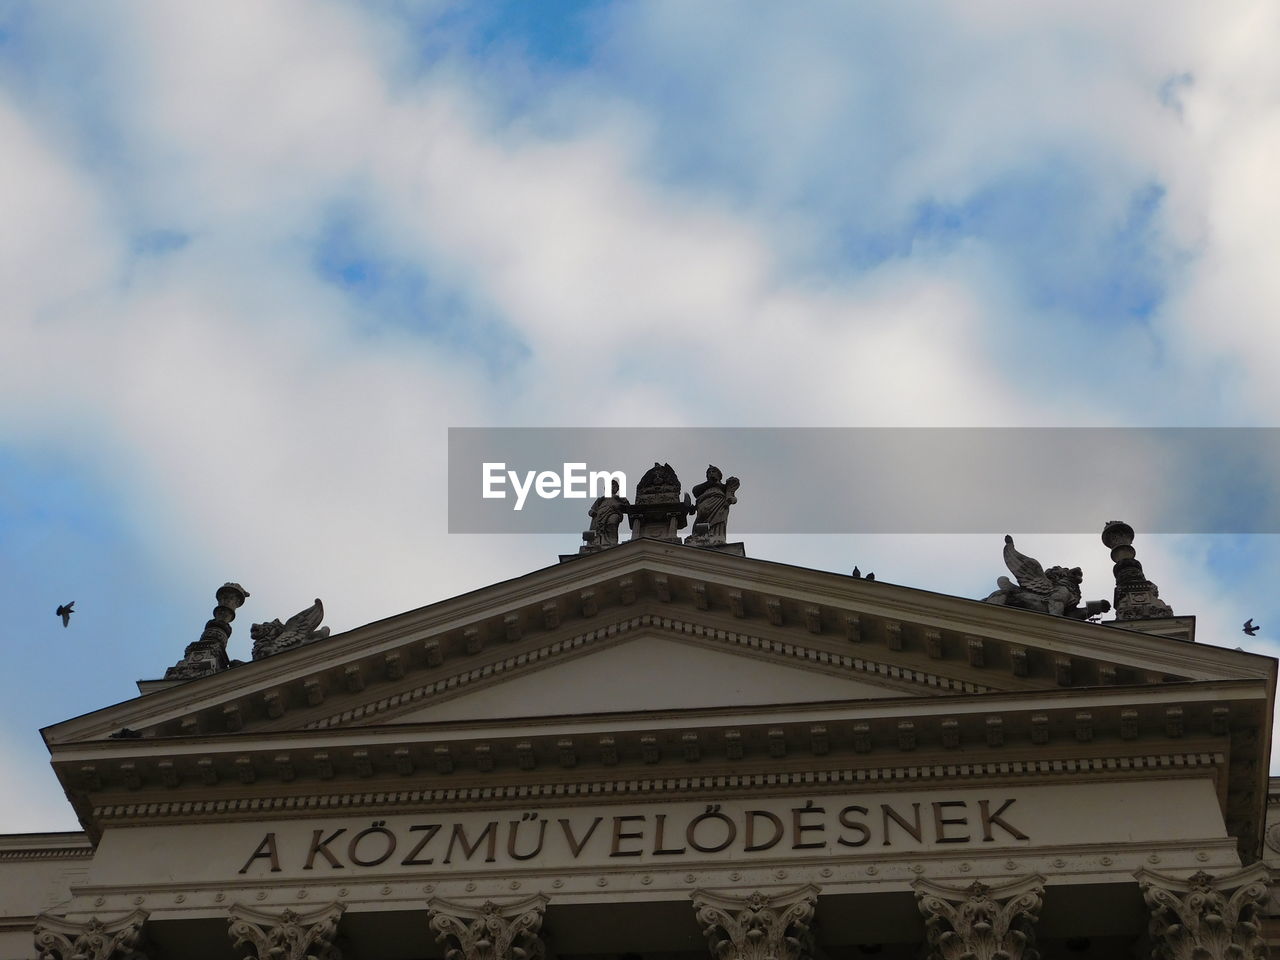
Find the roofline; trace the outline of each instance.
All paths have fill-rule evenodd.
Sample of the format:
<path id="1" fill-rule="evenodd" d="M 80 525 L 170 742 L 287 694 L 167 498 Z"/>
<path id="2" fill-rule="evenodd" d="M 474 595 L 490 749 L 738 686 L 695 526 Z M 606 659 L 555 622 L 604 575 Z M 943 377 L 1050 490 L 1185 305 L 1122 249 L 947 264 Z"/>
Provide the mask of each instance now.
<path id="1" fill-rule="evenodd" d="M 840 596 L 827 596 L 823 602 L 844 600 L 896 608 L 892 615 L 912 614 L 912 598 L 928 598 L 925 615 L 940 615 L 948 605 L 996 620 L 1009 619 L 1008 627 L 1024 635 L 1027 643 L 1041 642 L 1048 650 L 1063 640 L 1079 640 L 1085 648 L 1098 649 L 1098 625 L 889 582 L 854 579 L 848 575 L 756 558 L 748 558 L 667 541 L 642 538 L 630 540 L 604 551 L 555 564 L 371 622 L 281 654 L 110 705 L 41 728 L 40 733 L 50 751 L 57 742 L 55 732 L 143 701 L 161 710 L 187 701 L 196 683 L 204 696 L 215 698 L 285 669 L 320 669 L 392 636 L 406 632 L 439 629 L 447 622 L 472 617 L 490 617 L 504 609 L 504 604 L 524 604 L 532 599 L 529 594 L 567 589 L 587 576 L 631 573 L 639 560 L 651 558 L 657 571 L 678 556 L 681 569 L 669 571 L 679 576 L 724 575 L 747 570 L 758 579 L 775 580 L 754 589 L 796 590 L 796 577 L 824 579 Z M 1213 651 L 1208 660 L 1236 662 L 1255 677 L 1275 676 L 1277 660 L 1262 654 L 1160 636 L 1107 624 L 1107 629 L 1120 631 L 1127 640 L 1140 647 L 1161 648 L 1173 641 L 1187 645 L 1187 652 Z M 768 578 L 770 571 L 787 574 L 783 577 Z"/>

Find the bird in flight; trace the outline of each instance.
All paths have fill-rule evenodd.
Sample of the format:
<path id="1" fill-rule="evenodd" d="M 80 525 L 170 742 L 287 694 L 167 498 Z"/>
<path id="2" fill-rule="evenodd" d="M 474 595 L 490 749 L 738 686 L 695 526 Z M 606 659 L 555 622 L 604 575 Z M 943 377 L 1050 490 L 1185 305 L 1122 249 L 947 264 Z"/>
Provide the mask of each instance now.
<path id="1" fill-rule="evenodd" d="M 74 611 L 73 609 L 75 601 L 71 601 L 63 605 L 58 606 L 55 614 L 61 618 L 65 629 L 69 624 L 70 616 Z"/>
<path id="2" fill-rule="evenodd" d="M 1251 617 L 1244 624 L 1241 631 L 1250 636 L 1254 636 L 1260 628 L 1260 625 L 1254 625 Z"/>

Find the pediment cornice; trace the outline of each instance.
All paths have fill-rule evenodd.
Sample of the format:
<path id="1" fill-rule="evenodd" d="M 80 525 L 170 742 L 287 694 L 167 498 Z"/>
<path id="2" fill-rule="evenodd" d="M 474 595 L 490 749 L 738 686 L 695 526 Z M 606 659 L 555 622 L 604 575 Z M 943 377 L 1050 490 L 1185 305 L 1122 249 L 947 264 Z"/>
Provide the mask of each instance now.
<path id="1" fill-rule="evenodd" d="M 932 694 L 1267 676 L 1273 662 L 1266 658 L 935 594 L 920 590 L 652 541 L 638 541 L 457 597 L 206 678 L 190 681 L 44 730 L 49 745 L 105 737 L 124 728 L 150 736 L 182 736 L 364 722 L 373 716 L 394 717 L 404 703 L 492 683 L 612 641 L 637 626 L 680 633 L 697 642 L 722 643 L 747 656 L 861 673 L 892 689 Z"/>

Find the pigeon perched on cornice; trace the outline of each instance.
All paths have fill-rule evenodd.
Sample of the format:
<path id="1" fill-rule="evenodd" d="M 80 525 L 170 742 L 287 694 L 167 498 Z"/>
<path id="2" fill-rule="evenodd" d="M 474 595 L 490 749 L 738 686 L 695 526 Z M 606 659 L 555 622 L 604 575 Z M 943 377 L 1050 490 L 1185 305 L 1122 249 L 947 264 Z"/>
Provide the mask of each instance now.
<path id="1" fill-rule="evenodd" d="M 73 609 L 75 601 L 58 606 L 56 610 L 56 615 L 61 617 L 64 628 L 68 627 L 71 614 L 75 611 Z"/>
<path id="2" fill-rule="evenodd" d="M 1244 624 L 1241 631 L 1252 637 L 1257 633 L 1260 627 L 1253 624 L 1252 618 L 1249 618 Z"/>

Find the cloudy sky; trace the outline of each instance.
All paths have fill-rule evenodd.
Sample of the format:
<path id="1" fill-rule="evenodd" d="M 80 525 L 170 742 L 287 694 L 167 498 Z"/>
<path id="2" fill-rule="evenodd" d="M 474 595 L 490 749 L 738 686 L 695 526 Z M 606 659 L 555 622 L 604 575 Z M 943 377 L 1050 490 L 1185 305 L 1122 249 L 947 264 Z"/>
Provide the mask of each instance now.
<path id="1" fill-rule="evenodd" d="M 0 823 L 6 831 L 74 828 L 36 728 L 136 695 L 134 680 L 159 676 L 199 634 L 221 582 L 238 580 L 253 594 L 237 621 L 231 655 L 248 658 L 248 623 L 291 615 L 321 596 L 337 631 L 546 565 L 579 537 L 448 535 L 446 519 L 446 428 L 456 426 L 1274 426 L 1280 403 L 1280 194 L 1275 166 L 1280 150 L 1280 7 L 1266 0 L 854 2 L 373 2 L 41 5 L 0 0 L 0 702 Z M 1197 614 L 1201 641 L 1278 653 L 1277 537 L 1142 535 L 1138 555 L 1176 612 Z M 893 581 L 969 596 L 985 596 L 1002 570 L 999 531 L 977 536 L 744 536 L 751 555 L 840 571 L 859 565 Z M 1047 562 L 1084 566 L 1086 597 L 1111 595 L 1101 517 L 1076 537 L 1021 532 L 1018 546 Z M 73 598 L 77 613 L 65 631 L 52 611 Z M 1239 633 L 1246 616 L 1265 625 L 1253 641 Z M 664 451 L 639 454 L 637 472 Z"/>

